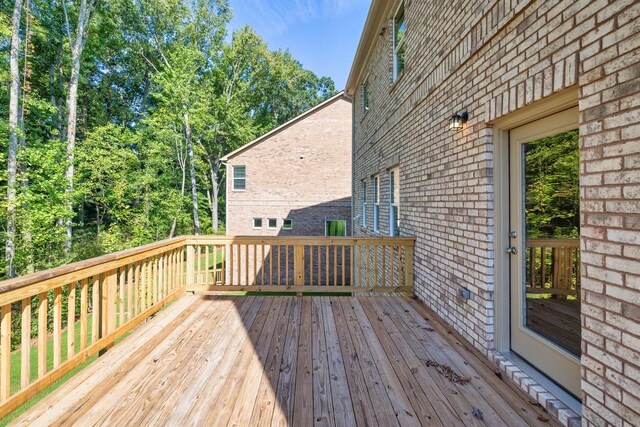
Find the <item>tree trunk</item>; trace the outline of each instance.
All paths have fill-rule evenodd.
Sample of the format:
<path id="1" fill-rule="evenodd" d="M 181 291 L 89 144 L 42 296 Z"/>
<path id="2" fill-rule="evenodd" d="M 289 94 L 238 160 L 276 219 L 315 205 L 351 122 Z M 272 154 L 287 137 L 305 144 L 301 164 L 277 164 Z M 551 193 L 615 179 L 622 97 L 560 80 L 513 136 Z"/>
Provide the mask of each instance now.
<path id="1" fill-rule="evenodd" d="M 170 228 L 169 238 L 173 238 L 176 230 L 177 224 L 177 215 L 181 212 L 182 200 L 184 196 L 185 192 L 186 182 L 186 169 L 184 163 L 180 161 L 182 175 L 181 188 L 181 199 L 180 197 L 181 202 L 175 217 L 172 223 L 171 230 Z"/>
<path id="2" fill-rule="evenodd" d="M 30 85 L 31 69 L 29 65 L 29 50 L 31 42 L 31 29 L 30 25 L 31 17 L 29 0 L 27 0 L 24 6 L 25 10 L 25 28 L 24 57 L 22 99 L 22 104 L 19 127 L 21 130 L 21 134 L 19 138 L 19 150 L 26 146 L 26 129 L 24 125 L 27 112 L 27 97 L 30 90 Z M 35 272 L 32 230 L 32 225 L 29 218 L 21 223 L 23 248 L 25 254 L 26 268 L 27 274 Z M 20 183 L 22 194 L 27 194 L 29 186 L 29 180 L 24 165 L 17 164 L 18 174 L 22 175 Z M 22 212 L 28 213 L 29 209 L 29 205 L 25 202 L 21 207 Z"/>
<path id="3" fill-rule="evenodd" d="M 68 90 L 67 105 L 67 155 L 66 153 L 67 167 L 66 174 L 67 186 L 66 190 L 68 214 L 69 216 L 66 221 L 66 243 L 65 247 L 67 254 L 71 252 L 73 233 L 72 227 L 73 211 L 72 194 L 74 186 L 74 159 L 76 139 L 77 113 L 78 86 L 80 70 L 80 62 L 83 49 L 86 41 L 87 31 L 87 27 L 93 6 L 93 1 L 82 0 L 81 2 L 74 42 L 72 49 L 72 67 Z"/>
<path id="4" fill-rule="evenodd" d="M 15 248 L 16 226 L 16 186 L 17 164 L 17 155 L 19 132 L 19 108 L 20 86 L 19 61 L 20 33 L 20 27 L 22 7 L 22 0 L 16 0 L 14 4 L 12 19 L 12 28 L 10 54 L 10 69 L 11 79 L 9 109 L 9 135 L 8 150 L 7 173 L 7 216 L 6 259 L 6 275 L 9 277 L 15 277 Z"/>
<path id="5" fill-rule="evenodd" d="M 211 185 L 211 193 L 210 202 L 212 225 L 213 230 L 216 235 L 219 228 L 218 223 L 219 223 L 218 200 L 220 185 L 218 179 L 218 175 L 220 167 L 220 162 L 216 160 L 215 161 L 209 160 L 209 170 Z"/>
<path id="6" fill-rule="evenodd" d="M 189 114 L 185 112 L 184 115 L 185 133 L 189 162 L 193 208 L 194 228 L 194 235 L 200 235 L 200 225 L 198 207 L 198 202 L 195 167 L 194 149 L 191 134 L 191 128 L 189 120 Z"/>

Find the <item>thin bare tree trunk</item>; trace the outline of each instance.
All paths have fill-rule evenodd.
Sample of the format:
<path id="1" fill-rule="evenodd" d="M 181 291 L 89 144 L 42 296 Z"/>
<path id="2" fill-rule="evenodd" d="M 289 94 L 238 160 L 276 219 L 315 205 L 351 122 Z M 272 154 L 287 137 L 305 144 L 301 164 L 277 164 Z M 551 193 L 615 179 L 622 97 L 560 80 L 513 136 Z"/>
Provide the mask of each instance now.
<path id="1" fill-rule="evenodd" d="M 19 126 L 22 131 L 19 140 L 19 150 L 26 146 L 26 128 L 24 124 L 27 112 L 27 97 L 30 90 L 30 85 L 31 69 L 29 65 L 29 51 L 31 43 L 31 28 L 30 24 L 31 20 L 30 5 L 29 0 L 26 0 L 25 7 L 25 30 L 24 53 L 23 81 L 22 96 L 22 106 L 20 116 L 20 124 Z M 26 263 L 26 273 L 33 273 L 35 270 L 33 251 L 31 220 L 27 219 L 21 223 L 21 231 Z M 29 181 L 27 173 L 26 175 L 25 165 L 18 164 L 18 172 L 21 176 L 21 189 L 23 194 L 28 193 Z M 29 206 L 25 202 L 21 207 L 22 212 L 28 212 Z"/>
<path id="2" fill-rule="evenodd" d="M 200 235 L 200 225 L 198 205 L 198 200 L 196 180 L 194 148 L 191 133 L 191 127 L 189 119 L 189 115 L 186 111 L 184 114 L 185 136 L 187 146 L 191 183 L 194 225 L 194 235 Z"/>
<path id="3" fill-rule="evenodd" d="M 67 166 L 66 175 L 67 185 L 66 192 L 69 215 L 65 222 L 67 238 L 65 247 L 67 254 L 71 252 L 73 235 L 72 222 L 73 211 L 72 194 L 74 186 L 74 161 L 76 138 L 77 114 L 78 84 L 79 80 L 81 55 L 86 41 L 87 33 L 87 27 L 94 3 L 92 0 L 81 0 L 75 36 L 75 40 L 72 46 L 72 67 L 68 90 L 67 105 Z M 67 20 L 67 32 L 70 34 L 68 22 Z"/>
<path id="4" fill-rule="evenodd" d="M 176 147 L 178 161 L 180 165 L 181 171 L 181 189 L 180 198 L 181 202 L 178 208 L 176 215 L 173 220 L 169 235 L 169 238 L 173 238 L 176 230 L 177 224 L 177 217 L 182 209 L 182 199 L 184 198 L 186 186 L 186 166 L 184 157 L 181 145 Z"/>
<path id="5" fill-rule="evenodd" d="M 12 18 L 12 29 L 10 55 L 10 69 L 11 79 L 9 109 L 9 137 L 7 171 L 7 228 L 6 249 L 5 253 L 6 261 L 6 275 L 9 277 L 15 277 L 15 249 L 16 227 L 16 186 L 17 164 L 17 154 L 19 134 L 19 109 L 20 87 L 19 59 L 20 37 L 20 27 L 22 7 L 22 0 L 15 0 Z"/>

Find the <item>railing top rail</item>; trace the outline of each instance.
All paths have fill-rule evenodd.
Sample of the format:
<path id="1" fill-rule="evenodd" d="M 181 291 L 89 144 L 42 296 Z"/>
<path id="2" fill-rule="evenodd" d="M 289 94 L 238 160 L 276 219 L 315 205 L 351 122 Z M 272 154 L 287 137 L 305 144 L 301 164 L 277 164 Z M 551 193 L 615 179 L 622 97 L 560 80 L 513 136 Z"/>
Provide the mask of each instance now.
<path id="1" fill-rule="evenodd" d="M 116 268 L 119 261 L 126 260 L 132 262 L 131 258 L 142 258 L 152 252 L 164 249 L 176 248 L 185 244 L 186 236 L 181 236 L 152 243 L 145 245 L 97 257 L 49 269 L 23 276 L 18 277 L 0 282 L 0 294 L 38 283 L 85 270 L 95 267 L 109 265 L 108 269 Z"/>
<path id="2" fill-rule="evenodd" d="M 203 235 L 201 236 L 188 236 L 185 243 L 189 245 L 204 244 L 262 244 L 299 245 L 334 245 L 341 246 L 358 245 L 362 244 L 369 245 L 414 245 L 416 237 L 345 237 L 301 236 L 209 236 Z"/>
<path id="3" fill-rule="evenodd" d="M 526 247 L 535 247 L 558 248 L 580 248 L 580 239 L 576 238 L 575 239 L 571 238 L 526 238 Z"/>

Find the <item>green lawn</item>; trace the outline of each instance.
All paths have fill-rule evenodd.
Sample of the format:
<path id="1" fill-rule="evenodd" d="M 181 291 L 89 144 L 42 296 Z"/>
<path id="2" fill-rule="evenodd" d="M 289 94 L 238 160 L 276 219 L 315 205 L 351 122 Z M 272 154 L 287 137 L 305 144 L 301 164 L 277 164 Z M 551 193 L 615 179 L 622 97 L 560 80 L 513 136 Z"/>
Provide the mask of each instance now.
<path id="1" fill-rule="evenodd" d="M 45 389 L 35 397 L 19 407 L 9 415 L 0 420 L 0 427 L 3 427 L 23 413 L 74 375 L 88 365 L 97 359 L 98 355 L 96 354 Z M 11 358 L 11 390 L 12 394 L 16 392 L 20 389 L 21 375 L 21 351 L 17 350 L 12 353 Z M 32 382 L 38 378 L 38 345 L 36 339 L 30 350 L 30 378 Z M 47 340 L 47 373 L 53 368 L 53 337 L 49 336 Z M 68 331 L 66 328 L 62 333 L 62 361 L 64 362 L 67 357 L 67 341 Z M 80 349 L 80 321 L 75 322 L 75 339 L 74 343 L 76 354 Z M 87 345 L 90 345 L 92 336 L 91 329 L 92 315 L 89 313 L 87 323 Z"/>

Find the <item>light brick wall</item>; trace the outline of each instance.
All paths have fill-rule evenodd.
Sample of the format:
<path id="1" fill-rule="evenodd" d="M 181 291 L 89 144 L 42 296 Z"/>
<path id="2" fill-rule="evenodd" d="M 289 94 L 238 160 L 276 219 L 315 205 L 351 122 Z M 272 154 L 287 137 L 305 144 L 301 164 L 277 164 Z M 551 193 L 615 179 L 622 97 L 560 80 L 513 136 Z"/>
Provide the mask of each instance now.
<path id="1" fill-rule="evenodd" d="M 566 89 L 579 91 L 581 157 L 583 329 L 583 397 L 585 425 L 640 425 L 640 65 L 640 5 L 639 1 L 481 0 L 443 3 L 412 0 L 406 2 L 406 73 L 391 85 L 391 24 L 376 40 L 365 71 L 369 78 L 370 108 L 363 119 L 360 115 L 359 95 L 355 96 L 354 193 L 355 217 L 361 217 L 360 181 L 366 179 L 368 200 L 367 228 L 355 221 L 355 235 L 372 235 L 372 176 L 399 163 L 401 188 L 401 235 L 417 236 L 415 259 L 415 294 L 478 348 L 486 352 L 494 348 L 494 163 L 493 130 L 488 123 Z M 465 132 L 453 133 L 448 130 L 448 118 L 464 107 L 470 116 Z M 455 296 L 460 285 L 472 290 L 472 300 L 461 301 Z M 388 209 L 381 208 L 381 233 L 388 232 Z M 388 191 L 382 191 L 382 206 L 388 206 Z"/>
<path id="2" fill-rule="evenodd" d="M 351 166 L 352 122 L 351 101 L 347 98 L 341 97 L 230 159 L 227 163 L 227 235 L 288 236 L 325 236 L 325 220 L 346 220 L 349 234 L 351 230 Z M 232 165 L 246 165 L 246 191 L 234 191 L 232 180 Z M 281 229 L 285 218 L 293 220 L 293 230 Z M 263 218 L 262 229 L 253 229 L 253 218 Z M 268 229 L 268 218 L 277 218 L 277 229 Z"/>

